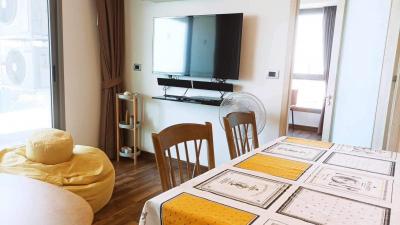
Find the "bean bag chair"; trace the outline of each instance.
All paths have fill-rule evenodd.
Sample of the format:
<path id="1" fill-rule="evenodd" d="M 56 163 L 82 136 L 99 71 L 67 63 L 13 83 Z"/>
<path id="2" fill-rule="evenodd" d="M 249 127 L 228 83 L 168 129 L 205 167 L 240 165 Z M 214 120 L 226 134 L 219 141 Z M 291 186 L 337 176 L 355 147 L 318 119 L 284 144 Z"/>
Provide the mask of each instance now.
<path id="1" fill-rule="evenodd" d="M 98 211 L 108 203 L 112 195 L 115 182 L 115 172 L 112 164 L 104 152 L 99 149 L 93 147 L 77 145 L 73 146 L 72 139 L 69 134 L 62 131 L 52 129 L 42 131 L 34 135 L 30 139 L 26 145 L 17 147 L 0 150 L 0 173 L 6 173 L 24 176 L 39 180 L 59 186 L 80 196 L 89 202 L 94 212 Z"/>

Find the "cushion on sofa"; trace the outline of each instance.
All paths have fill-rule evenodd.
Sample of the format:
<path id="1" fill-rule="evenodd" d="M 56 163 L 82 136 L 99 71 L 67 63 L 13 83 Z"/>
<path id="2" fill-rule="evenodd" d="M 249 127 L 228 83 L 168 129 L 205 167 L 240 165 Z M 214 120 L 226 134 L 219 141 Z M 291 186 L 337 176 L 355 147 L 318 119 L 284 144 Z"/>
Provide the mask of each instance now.
<path id="1" fill-rule="evenodd" d="M 26 157 L 32 161 L 41 163 L 49 165 L 53 165 L 69 161 L 72 156 L 73 148 L 73 140 L 71 134 L 67 132 L 55 129 L 44 129 L 36 132 L 30 137 L 26 145 Z"/>

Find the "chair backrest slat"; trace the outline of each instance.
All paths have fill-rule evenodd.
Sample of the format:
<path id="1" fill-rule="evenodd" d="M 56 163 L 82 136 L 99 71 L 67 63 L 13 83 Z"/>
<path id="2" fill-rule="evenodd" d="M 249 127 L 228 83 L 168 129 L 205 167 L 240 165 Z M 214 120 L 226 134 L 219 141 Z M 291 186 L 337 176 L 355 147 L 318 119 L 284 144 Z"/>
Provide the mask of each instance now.
<path id="1" fill-rule="evenodd" d="M 175 186 L 176 184 L 175 176 L 173 166 L 172 160 L 172 156 L 170 150 L 170 148 L 167 149 L 167 150 L 169 162 L 169 170 L 171 174 L 170 178 L 171 177 L 172 184 Z"/>
<path id="2" fill-rule="evenodd" d="M 199 172 L 198 167 L 197 165 L 199 164 L 198 153 L 198 149 L 197 140 L 194 140 L 195 157 L 195 166 L 194 168 L 192 177 L 193 177 L 197 176 Z"/>
<path id="3" fill-rule="evenodd" d="M 200 153 L 202 145 L 202 140 L 200 140 L 199 145 L 197 148 L 196 153 L 196 161 L 197 169 L 196 174 L 197 172 L 196 176 L 200 174 L 201 173 L 200 170 Z M 196 144 L 197 146 L 197 143 Z"/>
<path id="4" fill-rule="evenodd" d="M 229 114 L 223 118 L 224 122 L 225 131 L 227 139 L 231 160 L 254 149 L 259 147 L 257 132 L 256 121 L 254 112 L 247 112 L 249 113 L 241 112 L 234 112 Z M 248 135 L 251 130 L 251 138 Z M 250 142 L 250 138 L 253 141 Z"/>
<path id="5" fill-rule="evenodd" d="M 202 173 L 202 166 L 200 163 L 200 159 L 202 148 L 203 140 L 207 141 L 207 146 L 208 170 L 213 169 L 215 165 L 213 142 L 211 122 L 204 125 L 200 124 L 180 124 L 169 127 L 165 129 L 158 134 L 154 134 L 152 135 L 156 156 L 157 164 L 163 189 L 165 191 L 173 187 L 177 186 L 175 171 L 177 169 L 177 176 L 179 176 L 179 182 L 182 183 Z M 188 142 L 190 142 L 193 141 L 194 147 L 194 153 L 195 161 L 193 167 L 193 172 L 191 169 L 190 155 L 191 149 L 188 148 Z M 185 156 L 181 158 L 181 153 L 178 146 L 183 143 Z M 175 146 L 175 157 L 171 153 L 171 148 Z M 186 176 L 184 176 L 184 171 L 186 168 Z"/>
<path id="6" fill-rule="evenodd" d="M 178 145 L 175 145 L 176 152 L 178 164 L 178 170 L 181 184 L 182 183 L 184 182 L 183 176 L 182 165 L 182 163 L 180 158 L 180 154 Z"/>
<path id="7" fill-rule="evenodd" d="M 190 167 L 191 163 L 190 162 L 188 148 L 186 140 L 184 143 L 185 150 L 186 160 L 186 166 L 187 172 L 186 170 L 187 174 L 186 175 L 188 180 L 191 179 L 190 171 Z"/>
<path id="8" fill-rule="evenodd" d="M 235 143 L 234 148 L 235 146 L 235 151 L 237 155 L 241 155 L 240 148 L 239 144 L 236 130 L 238 128 L 235 126 L 232 128 L 230 129 L 233 129 L 234 133 L 234 139 Z M 229 146 L 228 144 L 229 148 L 232 148 Z M 232 136 L 231 134 L 230 136 Z M 226 128 L 226 125 L 225 126 Z"/>
<path id="9" fill-rule="evenodd" d="M 242 154 L 245 154 L 245 152 L 243 140 L 242 135 L 243 137 L 241 130 L 242 130 L 241 128 L 241 124 L 240 124 L 237 126 L 239 135 L 240 145 L 242 152 Z"/>
<path id="10" fill-rule="evenodd" d="M 251 151 L 250 143 L 248 135 L 248 133 L 249 129 L 248 131 L 249 124 L 245 124 L 244 126 L 245 132 L 245 138 L 246 142 L 247 152 Z"/>

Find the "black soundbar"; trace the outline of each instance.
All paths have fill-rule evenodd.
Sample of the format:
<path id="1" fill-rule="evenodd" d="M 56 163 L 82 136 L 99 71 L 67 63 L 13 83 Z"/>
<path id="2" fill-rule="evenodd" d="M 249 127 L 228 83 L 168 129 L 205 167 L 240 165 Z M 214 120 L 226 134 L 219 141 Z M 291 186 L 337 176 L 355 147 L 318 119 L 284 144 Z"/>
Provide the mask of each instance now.
<path id="1" fill-rule="evenodd" d="M 227 92 L 233 92 L 233 84 L 223 83 L 211 82 L 199 81 L 183 80 L 173 79 L 161 78 L 157 78 L 158 84 L 158 85 L 165 86 L 174 87 L 189 88 L 207 90 L 211 90 Z"/>
<path id="2" fill-rule="evenodd" d="M 216 106 L 220 106 L 223 100 L 223 98 L 208 97 L 202 96 L 183 96 L 169 95 L 165 95 L 163 96 L 151 97 L 154 99 L 162 100 L 179 102 L 188 103 L 200 104 L 205 105 Z"/>
<path id="3" fill-rule="evenodd" d="M 208 82 L 200 81 L 193 81 L 193 88 L 196 89 L 211 90 L 227 92 L 233 92 L 233 84 L 225 83 Z"/>
<path id="4" fill-rule="evenodd" d="M 175 87 L 188 88 L 192 88 L 192 81 L 190 80 L 185 80 L 171 79 L 161 78 L 157 78 L 158 84 L 159 85 L 164 86 Z"/>

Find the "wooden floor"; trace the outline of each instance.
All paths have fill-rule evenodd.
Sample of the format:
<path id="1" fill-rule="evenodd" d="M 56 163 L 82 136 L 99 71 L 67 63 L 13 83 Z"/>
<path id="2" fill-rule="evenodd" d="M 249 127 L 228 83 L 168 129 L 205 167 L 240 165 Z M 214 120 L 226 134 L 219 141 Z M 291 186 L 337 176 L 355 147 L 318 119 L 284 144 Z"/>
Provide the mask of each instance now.
<path id="1" fill-rule="evenodd" d="M 105 208 L 95 214 L 94 225 L 134 225 L 138 224 L 139 219 L 144 203 L 149 199 L 161 193 L 161 185 L 155 160 L 153 155 L 145 153 L 141 155 L 138 161 L 138 165 L 134 168 L 132 160 L 122 159 L 119 163 L 115 162 L 113 163 L 116 171 L 116 184 L 112 198 Z"/>

